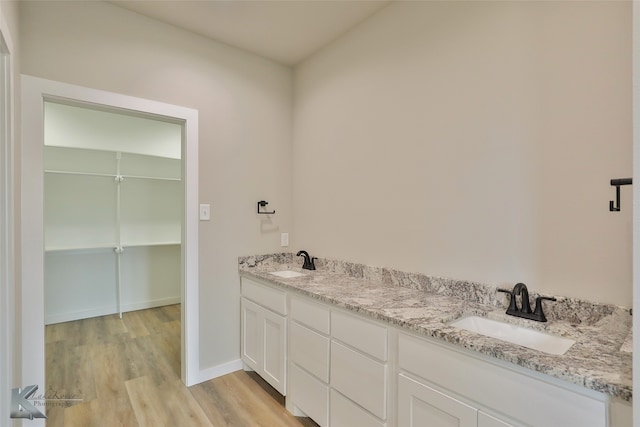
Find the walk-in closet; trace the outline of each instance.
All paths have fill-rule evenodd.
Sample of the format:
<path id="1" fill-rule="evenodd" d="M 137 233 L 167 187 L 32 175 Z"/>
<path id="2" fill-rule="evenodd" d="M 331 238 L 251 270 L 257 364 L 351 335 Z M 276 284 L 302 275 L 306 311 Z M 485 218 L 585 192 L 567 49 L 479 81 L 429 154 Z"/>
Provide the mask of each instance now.
<path id="1" fill-rule="evenodd" d="M 179 303 L 181 288 L 181 243 L 183 217 L 182 150 L 182 129 L 180 125 L 117 111 L 45 101 L 44 194 L 45 249 L 45 323 L 48 324 Z"/>

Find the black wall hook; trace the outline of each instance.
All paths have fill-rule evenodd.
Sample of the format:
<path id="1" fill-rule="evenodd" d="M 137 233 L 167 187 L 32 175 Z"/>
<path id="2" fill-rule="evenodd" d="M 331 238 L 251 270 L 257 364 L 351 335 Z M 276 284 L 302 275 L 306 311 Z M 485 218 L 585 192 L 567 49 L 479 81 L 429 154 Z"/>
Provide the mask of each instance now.
<path id="1" fill-rule="evenodd" d="M 620 186 L 628 185 L 632 185 L 632 178 L 624 178 L 620 179 L 611 179 L 610 184 L 616 187 L 616 201 L 610 201 L 609 210 L 613 212 L 617 212 L 620 211 Z"/>
<path id="2" fill-rule="evenodd" d="M 257 202 L 257 213 L 260 214 L 275 214 L 275 210 L 271 211 L 272 212 L 265 211 L 261 211 L 261 207 L 263 208 L 269 203 L 266 201 L 262 200 Z"/>

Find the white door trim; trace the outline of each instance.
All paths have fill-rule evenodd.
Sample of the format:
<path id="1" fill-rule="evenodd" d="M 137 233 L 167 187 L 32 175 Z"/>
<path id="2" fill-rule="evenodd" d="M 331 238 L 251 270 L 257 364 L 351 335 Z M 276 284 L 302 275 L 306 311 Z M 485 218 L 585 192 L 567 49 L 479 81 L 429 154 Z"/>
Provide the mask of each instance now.
<path id="1" fill-rule="evenodd" d="M 1 87 L 0 92 L 0 356 L 0 390 L 0 425 L 7 425 L 9 421 L 11 390 L 14 386 L 15 346 L 14 331 L 16 324 L 14 301 L 15 297 L 14 254 L 14 179 L 13 104 L 13 79 L 11 57 L 13 50 L 13 45 L 5 18 L 0 11 L 0 83 Z"/>
<path id="2" fill-rule="evenodd" d="M 22 382 L 26 385 L 35 384 L 45 386 L 44 303 L 44 287 L 43 172 L 44 100 L 65 100 L 72 103 L 89 104 L 130 111 L 134 114 L 161 116 L 168 121 L 183 124 L 184 139 L 183 150 L 183 171 L 185 206 L 183 226 L 182 267 L 182 380 L 188 387 L 199 381 L 198 229 L 198 111 L 193 109 L 29 76 L 22 74 L 22 172 L 21 176 L 22 214 L 21 234 L 22 238 Z"/>
<path id="3" fill-rule="evenodd" d="M 640 372 L 640 337 L 635 337 L 640 331 L 640 200 L 640 4 L 635 0 L 632 4 L 632 101 L 633 151 L 633 217 L 632 221 L 633 245 L 632 253 L 633 283 L 633 356 L 632 369 L 634 373 Z M 634 409 L 633 426 L 640 427 L 640 393 L 634 393 L 632 402 Z M 633 374 L 633 390 L 640 390 L 640 375 Z"/>

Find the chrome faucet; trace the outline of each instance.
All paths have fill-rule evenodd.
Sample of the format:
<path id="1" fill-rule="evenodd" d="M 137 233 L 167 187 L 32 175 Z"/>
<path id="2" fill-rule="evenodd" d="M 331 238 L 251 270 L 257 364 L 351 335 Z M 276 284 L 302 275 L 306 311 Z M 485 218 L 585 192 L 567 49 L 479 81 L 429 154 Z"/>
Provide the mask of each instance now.
<path id="1" fill-rule="evenodd" d="M 530 305 L 528 289 L 524 283 L 517 283 L 511 291 L 504 289 L 498 289 L 499 292 L 503 292 L 510 295 L 510 302 L 506 314 L 537 321 L 543 322 L 547 321 L 543 311 L 542 301 L 545 300 L 556 301 L 555 297 L 538 296 L 536 299 L 535 308 L 533 313 Z M 519 308 L 518 306 L 516 296 L 520 296 L 521 302 Z"/>
<path id="2" fill-rule="evenodd" d="M 316 268 L 314 262 L 317 258 L 315 257 L 311 257 L 308 253 L 308 252 L 304 250 L 300 250 L 296 255 L 299 256 L 303 256 L 304 258 L 304 262 L 302 268 L 304 269 L 311 270 L 315 270 Z"/>

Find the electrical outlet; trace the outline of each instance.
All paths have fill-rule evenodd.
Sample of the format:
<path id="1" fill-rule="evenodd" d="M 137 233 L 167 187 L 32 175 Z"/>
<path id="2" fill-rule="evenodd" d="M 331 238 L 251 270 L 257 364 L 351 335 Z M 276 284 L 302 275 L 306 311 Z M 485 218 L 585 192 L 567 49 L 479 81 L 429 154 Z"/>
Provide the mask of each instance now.
<path id="1" fill-rule="evenodd" d="M 288 247 L 289 245 L 289 233 L 281 233 L 281 246 L 284 247 Z"/>
<path id="2" fill-rule="evenodd" d="M 209 221 L 210 219 L 210 205 L 208 204 L 200 204 L 200 212 L 199 219 L 202 221 Z"/>

